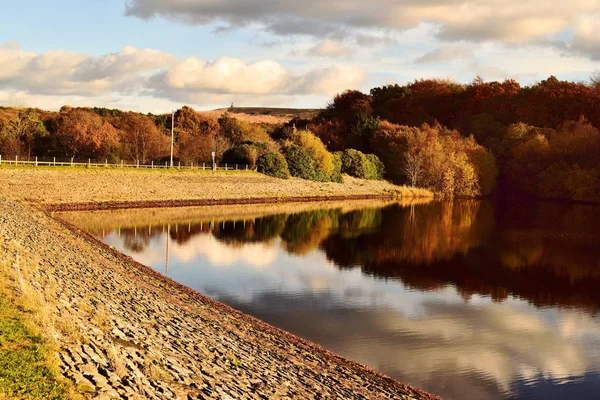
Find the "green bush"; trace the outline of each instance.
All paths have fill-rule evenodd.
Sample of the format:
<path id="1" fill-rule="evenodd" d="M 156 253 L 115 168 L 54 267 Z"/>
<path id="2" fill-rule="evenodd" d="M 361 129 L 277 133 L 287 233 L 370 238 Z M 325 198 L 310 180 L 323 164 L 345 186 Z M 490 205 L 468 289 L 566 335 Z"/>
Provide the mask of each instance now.
<path id="1" fill-rule="evenodd" d="M 373 166 L 374 166 L 376 175 L 371 179 L 381 180 L 383 179 L 385 171 L 385 167 L 382 161 L 376 155 L 372 154 L 367 154 L 366 156 Z"/>
<path id="2" fill-rule="evenodd" d="M 375 180 L 383 178 L 383 165 L 379 159 L 374 155 L 366 155 L 359 151 L 352 149 L 348 149 L 341 153 L 342 168 L 342 172 L 355 177 L 363 179 L 371 179 Z"/>
<path id="3" fill-rule="evenodd" d="M 267 153 L 267 145 L 263 143 L 253 142 L 247 141 L 228 150 L 223 155 L 222 162 L 230 164 L 248 164 L 252 170 L 256 165 L 257 159 L 261 156 Z"/>
<path id="4" fill-rule="evenodd" d="M 286 160 L 289 167 L 289 171 L 292 176 L 303 179 L 319 181 L 320 180 L 324 180 L 322 174 L 319 173 L 316 162 L 307 150 L 299 146 L 291 144 L 285 147 L 283 151 Z"/>
<path id="5" fill-rule="evenodd" d="M 341 152 L 335 152 L 337 153 L 333 153 L 334 161 L 334 170 L 331 176 L 331 180 L 332 182 L 343 183 L 342 170 L 342 161 Z"/>
<path id="6" fill-rule="evenodd" d="M 259 158 L 257 161 L 257 167 L 258 171 L 266 175 L 282 179 L 288 179 L 290 176 L 290 172 L 285 158 L 281 154 L 277 153 L 267 153 Z"/>
<path id="7" fill-rule="evenodd" d="M 256 167 L 258 171 L 262 173 L 276 178 L 285 179 L 289 179 L 290 173 L 287 163 L 282 155 L 278 153 L 268 153 L 259 157 L 258 161 L 256 163 Z"/>

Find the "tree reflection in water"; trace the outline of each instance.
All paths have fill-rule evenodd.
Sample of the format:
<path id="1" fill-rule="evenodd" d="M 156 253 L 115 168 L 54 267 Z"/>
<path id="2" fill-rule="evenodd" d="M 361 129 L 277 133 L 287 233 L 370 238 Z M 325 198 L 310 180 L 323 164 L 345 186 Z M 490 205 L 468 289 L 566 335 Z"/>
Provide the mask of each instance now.
<path id="1" fill-rule="evenodd" d="M 475 294 L 490 296 L 499 302 L 512 294 L 539 306 L 552 305 L 585 307 L 594 313 L 600 306 L 600 229 L 594 222 L 600 220 L 600 211 L 597 206 L 546 204 L 493 204 L 487 201 L 462 200 L 413 206 L 396 204 L 383 208 L 368 208 L 347 212 L 337 208 L 289 214 L 276 214 L 259 218 L 222 221 L 210 220 L 171 225 L 170 239 L 182 246 L 198 235 L 210 235 L 228 246 L 241 247 L 248 243 L 272 243 L 279 238 L 284 251 L 297 255 L 304 255 L 314 251 L 323 251 L 329 260 L 342 269 L 360 268 L 363 273 L 380 278 L 399 279 L 407 285 L 422 290 L 437 290 L 452 284 L 466 299 Z M 142 253 L 154 237 L 162 236 L 165 227 L 119 228 L 125 248 L 134 253 Z"/>

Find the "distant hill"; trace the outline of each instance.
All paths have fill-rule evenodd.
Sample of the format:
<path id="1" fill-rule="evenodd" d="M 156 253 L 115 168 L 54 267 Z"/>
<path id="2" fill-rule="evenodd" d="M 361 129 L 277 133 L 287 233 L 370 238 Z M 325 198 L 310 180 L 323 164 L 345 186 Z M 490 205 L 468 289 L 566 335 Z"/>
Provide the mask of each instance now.
<path id="1" fill-rule="evenodd" d="M 237 119 L 244 120 L 254 123 L 277 124 L 285 123 L 294 118 L 306 119 L 310 119 L 316 116 L 321 111 L 318 109 L 307 109 L 285 108 L 259 107 L 236 107 L 232 108 L 224 108 L 200 113 L 207 115 L 219 116 L 226 112 L 228 112 Z"/>

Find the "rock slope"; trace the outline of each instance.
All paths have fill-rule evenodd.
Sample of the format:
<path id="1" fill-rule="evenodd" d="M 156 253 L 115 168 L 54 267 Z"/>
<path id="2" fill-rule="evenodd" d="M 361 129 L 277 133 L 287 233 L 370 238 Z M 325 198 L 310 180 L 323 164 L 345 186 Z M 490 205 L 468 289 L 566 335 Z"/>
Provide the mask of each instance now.
<path id="1" fill-rule="evenodd" d="M 63 375 L 72 381 L 91 398 L 106 399 L 297 399 L 432 399 L 436 397 L 396 381 L 342 358 L 319 347 L 212 300 L 170 280 L 99 243 L 89 235 L 51 217 L 45 212 L 11 200 L 0 199 L 0 244 L 16 243 L 22 265 L 36 264 L 31 284 L 51 299 L 60 367 Z"/>

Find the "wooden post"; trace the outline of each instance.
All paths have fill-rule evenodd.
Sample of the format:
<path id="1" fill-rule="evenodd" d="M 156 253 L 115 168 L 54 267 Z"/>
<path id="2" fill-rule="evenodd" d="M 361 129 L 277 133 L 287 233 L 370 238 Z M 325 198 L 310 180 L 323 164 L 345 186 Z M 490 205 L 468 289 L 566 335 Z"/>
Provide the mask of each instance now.
<path id="1" fill-rule="evenodd" d="M 151 169 L 155 168 L 154 167 L 154 164 L 152 160 L 151 165 Z"/>
<path id="2" fill-rule="evenodd" d="M 165 164 L 165 168 L 168 168 L 168 163 L 166 160 Z"/>
<path id="3" fill-rule="evenodd" d="M 178 169 L 181 169 L 181 161 L 179 161 L 178 164 Z"/>
<path id="4" fill-rule="evenodd" d="M 18 165 L 18 155 L 15 155 L 15 165 Z"/>
<path id="5" fill-rule="evenodd" d="M 228 165 L 226 162 L 225 166 L 225 170 L 228 170 Z"/>
<path id="6" fill-rule="evenodd" d="M 123 160 L 121 160 L 121 168 L 123 168 Z"/>
<path id="7" fill-rule="evenodd" d="M 238 170 L 238 164 L 235 164 L 235 170 Z"/>
<path id="8" fill-rule="evenodd" d="M 53 157 L 53 166 L 56 166 L 56 157 Z"/>
<path id="9" fill-rule="evenodd" d="M 105 167 L 108 167 L 108 162 L 106 158 L 105 161 Z"/>
<path id="10" fill-rule="evenodd" d="M 202 170 L 205 170 L 205 163 L 203 163 L 202 168 Z"/>
<path id="11" fill-rule="evenodd" d="M 248 166 L 246 163 L 245 170 L 247 171 L 248 170 Z"/>
<path id="12" fill-rule="evenodd" d="M 88 169 L 91 165 L 91 159 L 88 159 Z"/>
<path id="13" fill-rule="evenodd" d="M 35 165 L 37 168 L 38 164 L 38 158 L 36 155 L 35 160 Z"/>
<path id="14" fill-rule="evenodd" d="M 71 167 L 73 167 L 74 163 L 73 164 L 74 158 L 73 156 L 71 159 Z"/>
<path id="15" fill-rule="evenodd" d="M 2 157 L 0 153 L 0 166 L 2 163 Z"/>

